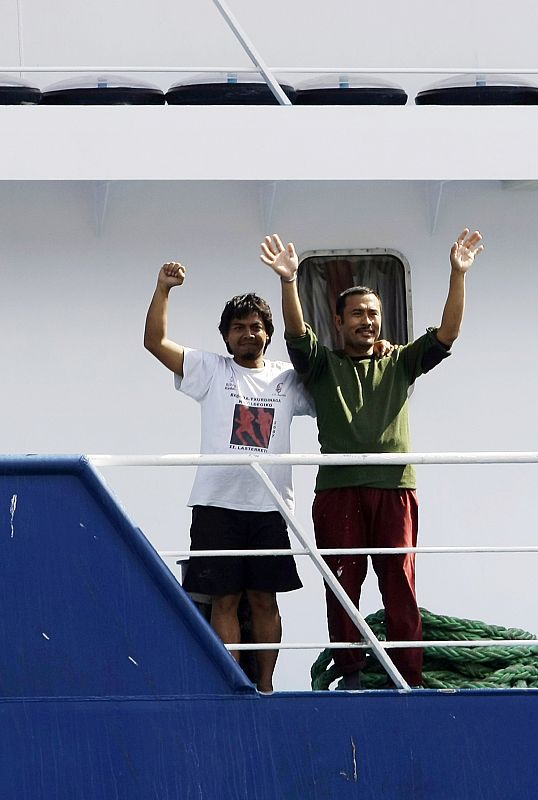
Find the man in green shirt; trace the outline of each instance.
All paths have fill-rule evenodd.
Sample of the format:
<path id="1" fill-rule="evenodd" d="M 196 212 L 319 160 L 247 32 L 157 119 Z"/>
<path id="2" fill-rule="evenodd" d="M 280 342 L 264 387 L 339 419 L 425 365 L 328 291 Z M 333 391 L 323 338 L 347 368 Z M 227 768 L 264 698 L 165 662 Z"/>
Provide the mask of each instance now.
<path id="1" fill-rule="evenodd" d="M 376 361 L 372 350 L 381 330 L 382 306 L 378 293 L 367 287 L 352 287 L 338 296 L 334 323 L 344 342 L 343 351 L 332 351 L 319 343 L 313 330 L 305 323 L 297 289 L 298 258 L 292 243 L 284 247 L 278 235 L 268 236 L 262 245 L 261 259 L 281 277 L 286 340 L 291 360 L 315 402 L 321 453 L 397 453 L 410 451 L 407 398 L 409 388 L 419 375 L 426 373 L 450 355 L 450 347 L 459 334 L 464 311 L 466 272 L 483 249 L 480 232 L 465 229 L 450 249 L 451 268 L 449 290 L 439 328 L 430 328 L 422 337 Z M 412 466 L 385 465 L 379 466 L 320 466 L 312 515 L 319 548 L 416 547 L 418 522 L 415 472 Z M 385 610 L 388 640 L 417 641 L 422 638 L 421 620 L 415 593 L 415 554 L 372 555 Z M 326 562 L 356 605 L 367 571 L 367 556 L 329 556 Z M 326 594 L 328 624 L 331 641 L 358 641 L 358 630 L 329 589 Z M 422 673 L 422 648 L 395 649 L 392 660 L 410 685 L 419 686 Z M 364 666 L 364 652 L 357 650 L 335 650 L 333 656 L 344 677 L 346 688 L 357 688 L 360 669 Z"/>

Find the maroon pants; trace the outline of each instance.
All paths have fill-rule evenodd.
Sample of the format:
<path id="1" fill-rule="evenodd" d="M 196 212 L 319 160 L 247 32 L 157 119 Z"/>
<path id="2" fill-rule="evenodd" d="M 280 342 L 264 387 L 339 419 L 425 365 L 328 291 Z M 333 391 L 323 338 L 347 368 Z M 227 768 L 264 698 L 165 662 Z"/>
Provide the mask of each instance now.
<path id="1" fill-rule="evenodd" d="M 408 489 L 383 489 L 360 487 L 323 490 L 317 493 L 313 505 L 313 520 L 318 548 L 416 547 L 418 523 L 418 506 L 415 491 Z M 371 555 L 385 610 L 387 640 L 422 640 L 422 625 L 415 592 L 415 555 L 411 554 Z M 358 607 L 361 589 L 367 573 L 367 556 L 363 555 L 325 556 L 326 562 L 354 604 Z M 359 641 L 361 637 L 356 627 L 330 589 L 326 586 L 327 619 L 331 641 Z M 422 648 L 394 649 L 387 652 L 405 679 L 413 686 L 421 685 L 422 661 Z M 363 650 L 333 650 L 334 661 L 345 675 L 364 666 L 365 656 Z"/>

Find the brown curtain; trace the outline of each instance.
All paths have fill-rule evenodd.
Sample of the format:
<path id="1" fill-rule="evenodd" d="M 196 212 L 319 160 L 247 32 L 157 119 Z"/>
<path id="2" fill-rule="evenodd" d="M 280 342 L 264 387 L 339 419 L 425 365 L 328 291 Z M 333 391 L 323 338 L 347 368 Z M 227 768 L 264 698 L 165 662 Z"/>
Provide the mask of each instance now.
<path id="1" fill-rule="evenodd" d="M 394 343 L 403 344 L 408 341 L 407 314 L 405 275 L 403 264 L 394 254 L 373 254 L 313 256 L 301 261 L 299 276 L 299 292 L 306 321 L 312 325 L 322 343 L 331 348 L 341 347 L 334 324 L 335 305 L 337 296 L 348 287 L 361 285 L 374 289 L 382 297 L 383 311 L 381 336 Z"/>

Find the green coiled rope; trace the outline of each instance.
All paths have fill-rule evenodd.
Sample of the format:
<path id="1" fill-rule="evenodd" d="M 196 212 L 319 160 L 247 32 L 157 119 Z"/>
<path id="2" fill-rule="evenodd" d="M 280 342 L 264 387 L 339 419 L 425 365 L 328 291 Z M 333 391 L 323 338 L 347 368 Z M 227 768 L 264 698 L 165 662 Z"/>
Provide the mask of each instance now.
<path id="1" fill-rule="evenodd" d="M 536 646 L 518 647 L 503 646 L 495 647 L 447 648 L 433 647 L 424 649 L 423 688 L 538 688 L 538 643 Z M 424 640 L 450 640 L 497 639 L 505 640 L 536 639 L 535 635 L 522 630 L 491 625 L 480 621 L 437 615 L 421 608 Z M 326 690 L 342 675 L 332 662 L 332 650 L 324 650 L 311 667 L 312 690 Z M 387 675 L 375 656 L 367 651 L 367 663 L 361 674 L 361 686 L 365 689 L 376 689 L 387 688 Z M 386 641 L 383 609 L 366 617 L 366 621 L 380 640 Z"/>

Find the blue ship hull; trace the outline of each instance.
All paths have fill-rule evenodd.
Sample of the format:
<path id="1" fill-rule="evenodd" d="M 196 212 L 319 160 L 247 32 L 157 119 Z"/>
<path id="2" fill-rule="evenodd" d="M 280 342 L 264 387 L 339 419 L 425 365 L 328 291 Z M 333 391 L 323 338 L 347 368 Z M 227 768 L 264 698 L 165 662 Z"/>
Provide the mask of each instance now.
<path id="1" fill-rule="evenodd" d="M 397 800 L 536 800 L 535 768 L 538 727 L 538 690 L 291 693 L 259 695 L 194 607 L 141 532 L 131 524 L 85 459 L 23 457 L 0 460 L 0 562 L 2 599 L 0 693 L 0 769 L 3 796 L 20 800 L 53 799 L 58 800 L 172 800 L 326 800 L 351 798 Z"/>

